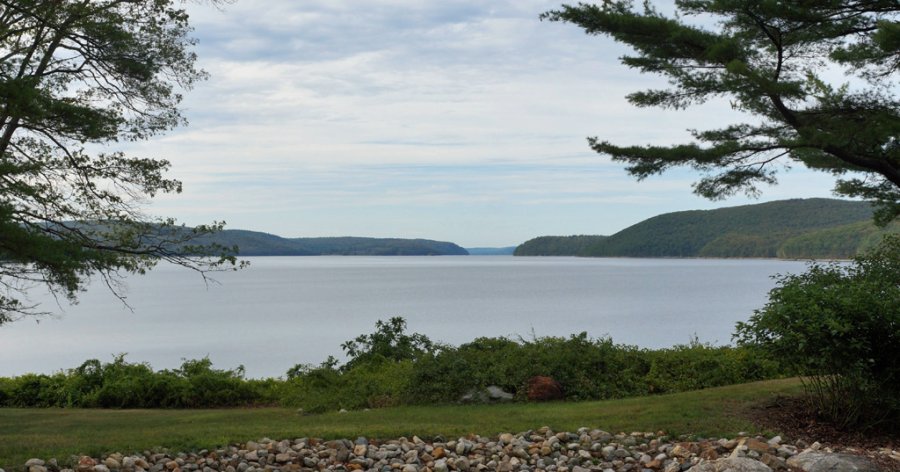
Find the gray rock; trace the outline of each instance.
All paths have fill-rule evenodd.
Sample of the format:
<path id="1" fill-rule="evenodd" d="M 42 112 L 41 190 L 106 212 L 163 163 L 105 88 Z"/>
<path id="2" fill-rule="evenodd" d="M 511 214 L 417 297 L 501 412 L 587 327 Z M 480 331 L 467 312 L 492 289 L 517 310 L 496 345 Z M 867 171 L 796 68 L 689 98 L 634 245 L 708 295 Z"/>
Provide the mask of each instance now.
<path id="1" fill-rule="evenodd" d="M 495 385 L 491 385 L 483 389 L 470 391 L 461 397 L 459 401 L 466 402 L 483 403 L 492 402 L 511 401 L 514 397 L 514 395 L 505 391 L 501 388 Z"/>
<path id="2" fill-rule="evenodd" d="M 787 459 L 787 465 L 799 468 L 806 472 L 877 472 L 878 468 L 869 460 L 861 456 L 846 454 L 831 454 L 815 452 L 804 452 Z"/>
<path id="3" fill-rule="evenodd" d="M 42 460 L 37 458 L 32 458 L 27 461 L 24 465 L 27 469 L 27 467 L 36 466 L 42 466 L 46 463 Z"/>
<path id="4" fill-rule="evenodd" d="M 505 391 L 501 388 L 497 386 L 491 385 L 485 389 L 489 396 L 490 400 L 501 401 L 507 401 L 513 399 L 514 395 Z"/>
<path id="5" fill-rule="evenodd" d="M 736 458 L 732 457 L 708 462 L 704 462 L 690 469 L 691 471 L 702 472 L 772 472 L 771 468 L 760 462 L 749 458 L 741 457 Z"/>

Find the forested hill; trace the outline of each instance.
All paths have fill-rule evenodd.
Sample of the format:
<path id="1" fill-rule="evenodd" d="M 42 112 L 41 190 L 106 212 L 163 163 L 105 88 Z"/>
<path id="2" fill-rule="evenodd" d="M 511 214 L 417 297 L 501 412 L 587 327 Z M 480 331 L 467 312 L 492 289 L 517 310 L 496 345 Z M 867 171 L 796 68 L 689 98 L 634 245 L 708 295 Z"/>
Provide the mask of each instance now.
<path id="1" fill-rule="evenodd" d="M 285 255 L 300 256 L 323 255 L 372 255 L 376 256 L 393 255 L 468 255 L 467 251 L 455 243 L 420 239 L 345 237 L 285 238 L 266 233 L 243 230 L 226 230 L 198 239 L 194 244 L 216 243 L 229 247 L 235 245 L 239 247 L 239 256 L 264 256 Z"/>
<path id="2" fill-rule="evenodd" d="M 641 222 L 608 237 L 601 237 L 573 254 L 581 256 L 610 257 L 772 257 L 795 258 L 844 258 L 851 257 L 878 239 L 884 231 L 876 228 L 871 224 L 872 210 L 868 203 L 829 199 L 795 199 L 711 210 L 684 211 L 660 215 Z M 572 247 L 564 247 L 555 254 L 541 255 L 572 255 Z M 520 255 L 520 250 L 540 238 L 519 246 L 515 254 Z M 556 238 L 557 242 L 564 242 L 567 238 Z M 889 231 L 898 231 L 895 224 Z"/>
<path id="3" fill-rule="evenodd" d="M 607 236 L 585 235 L 573 235 L 571 236 L 544 236 L 531 239 L 515 248 L 513 254 L 516 256 L 578 256 L 590 246 L 603 240 Z"/>

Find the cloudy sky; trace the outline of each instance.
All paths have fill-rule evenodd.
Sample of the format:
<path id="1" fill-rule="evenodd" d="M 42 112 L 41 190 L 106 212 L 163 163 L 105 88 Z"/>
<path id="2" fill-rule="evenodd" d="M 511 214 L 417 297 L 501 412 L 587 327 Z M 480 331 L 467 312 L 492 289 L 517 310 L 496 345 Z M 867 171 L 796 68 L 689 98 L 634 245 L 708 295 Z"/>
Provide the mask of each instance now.
<path id="1" fill-rule="evenodd" d="M 560 3 L 536 0 L 352 1 L 241 0 L 222 9 L 190 5 L 200 64 L 212 77 L 188 93 L 184 105 L 190 125 L 132 149 L 136 154 L 173 161 L 172 175 L 185 182 L 184 194 L 155 199 L 148 211 L 195 224 L 225 219 L 229 228 L 252 229 L 289 237 L 326 236 L 422 237 L 456 242 L 466 247 L 515 245 L 535 236 L 551 234 L 608 234 L 662 212 L 746 204 L 745 196 L 712 203 L 690 193 L 696 175 L 686 169 L 636 183 L 620 166 L 590 151 L 584 138 L 596 136 L 623 144 L 670 144 L 688 140 L 687 129 L 714 127 L 741 119 L 726 103 L 714 103 L 683 112 L 632 108 L 623 97 L 630 91 L 663 85 L 659 78 L 642 75 L 619 64 L 617 58 L 629 51 L 605 37 L 589 37 L 574 25 L 540 22 L 538 15 Z M 796 168 L 781 177 L 781 185 L 766 189 L 761 200 L 830 195 L 831 178 Z"/>

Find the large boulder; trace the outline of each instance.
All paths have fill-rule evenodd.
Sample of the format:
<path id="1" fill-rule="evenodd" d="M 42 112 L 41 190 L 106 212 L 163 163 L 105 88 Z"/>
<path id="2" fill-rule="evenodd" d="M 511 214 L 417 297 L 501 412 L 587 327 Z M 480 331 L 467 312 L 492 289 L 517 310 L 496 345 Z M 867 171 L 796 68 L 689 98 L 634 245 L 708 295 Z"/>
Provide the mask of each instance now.
<path id="1" fill-rule="evenodd" d="M 772 472 L 772 469 L 763 463 L 753 459 L 744 457 L 733 457 L 731 458 L 720 459 L 713 461 L 703 462 L 690 469 L 693 472 Z"/>
<path id="2" fill-rule="evenodd" d="M 787 465 L 801 469 L 806 472 L 877 472 L 878 469 L 873 462 L 864 457 L 850 454 L 828 453 L 823 453 L 811 451 L 807 451 L 792 457 L 787 460 Z"/>
<path id="3" fill-rule="evenodd" d="M 539 401 L 562 400 L 564 396 L 561 385 L 551 377 L 543 376 L 536 376 L 529 379 L 527 383 L 527 398 L 531 401 Z"/>
<path id="4" fill-rule="evenodd" d="M 482 389 L 473 390 L 467 393 L 460 398 L 460 401 L 470 403 L 480 403 L 497 402 L 510 401 L 514 398 L 513 394 L 505 391 L 500 387 L 494 385 L 490 385 Z"/>

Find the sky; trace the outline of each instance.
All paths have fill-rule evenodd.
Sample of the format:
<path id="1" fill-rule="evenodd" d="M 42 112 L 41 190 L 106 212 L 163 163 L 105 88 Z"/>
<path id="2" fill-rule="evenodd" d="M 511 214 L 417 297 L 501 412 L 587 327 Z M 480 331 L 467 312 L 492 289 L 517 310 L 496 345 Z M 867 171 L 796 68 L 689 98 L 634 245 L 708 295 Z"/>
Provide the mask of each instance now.
<path id="1" fill-rule="evenodd" d="M 831 197 L 832 177 L 795 167 L 756 200 L 740 196 L 714 202 L 693 195 L 691 187 L 698 175 L 687 168 L 638 182 L 626 174 L 623 166 L 593 152 L 585 139 L 591 135 L 620 144 L 675 144 L 689 141 L 688 129 L 714 128 L 743 119 L 727 102 L 715 102 L 684 111 L 633 108 L 624 98 L 629 92 L 666 85 L 659 77 L 643 75 L 617 62 L 629 50 L 606 37 L 590 36 L 574 25 L 539 21 L 539 14 L 559 6 L 559 2 L 532 0 L 359 1 L 317 0 L 241 0 L 221 8 L 189 3 L 199 65 L 212 75 L 186 94 L 183 106 L 189 125 L 128 149 L 133 154 L 172 161 L 171 176 L 184 182 L 184 193 L 154 198 L 146 211 L 193 225 L 225 220 L 228 228 L 262 231 L 287 237 L 350 236 L 424 238 L 451 241 L 466 247 L 515 245 L 541 235 L 610 234 L 654 215 L 673 211 L 714 208 L 788 198 Z M 672 5 L 658 1 L 663 11 Z"/>

